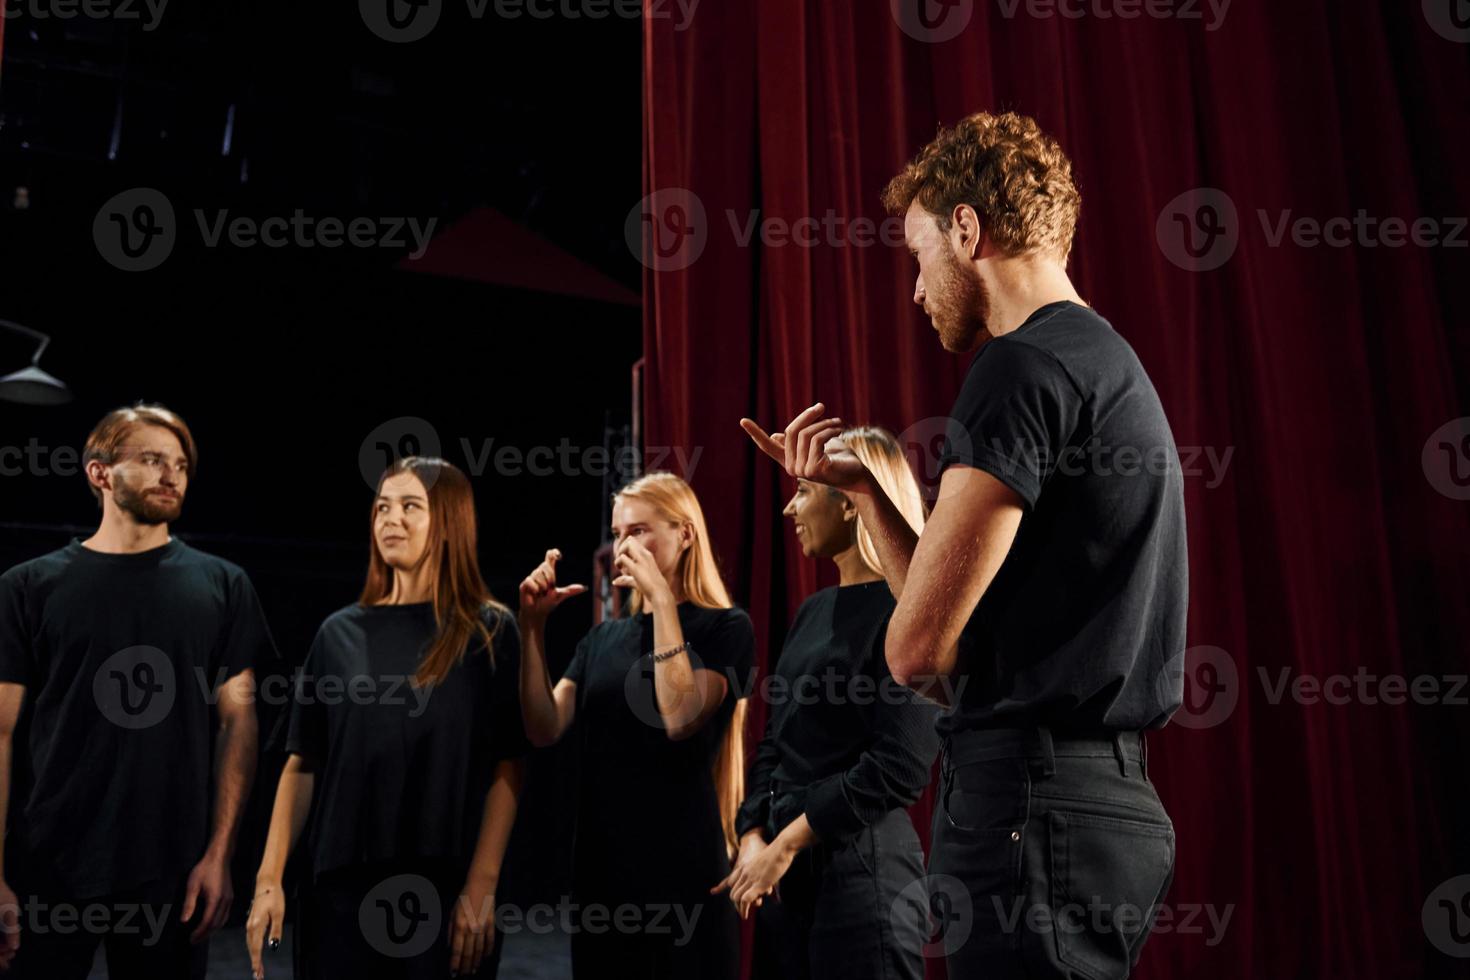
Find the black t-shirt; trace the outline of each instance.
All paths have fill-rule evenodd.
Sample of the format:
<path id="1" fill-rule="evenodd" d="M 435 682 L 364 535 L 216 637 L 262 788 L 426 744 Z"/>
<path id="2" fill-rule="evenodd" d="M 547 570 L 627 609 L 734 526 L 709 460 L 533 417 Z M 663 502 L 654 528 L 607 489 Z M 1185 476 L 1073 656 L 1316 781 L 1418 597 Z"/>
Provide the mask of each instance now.
<path id="1" fill-rule="evenodd" d="M 494 631 L 493 665 L 480 636 L 473 636 L 463 657 L 437 686 L 418 687 L 410 683 L 438 630 L 432 603 L 344 607 L 323 622 L 296 680 L 286 750 L 310 759 L 315 767 L 312 817 L 307 836 L 313 876 L 349 865 L 413 857 L 470 860 L 478 838 L 485 800 L 499 760 L 523 756 L 528 751 L 518 699 L 520 636 L 513 616 L 502 607 L 487 607 L 485 624 Z"/>
<path id="2" fill-rule="evenodd" d="M 959 667 L 966 683 L 957 710 L 941 719 L 940 731 L 1035 724 L 1064 728 L 1132 730 L 1161 727 L 1182 701 L 1182 674 L 1165 667 L 1184 650 L 1187 595 L 1186 540 L 1181 468 L 1172 434 L 1156 391 L 1130 345 L 1090 308 L 1065 301 L 1042 306 L 1019 329 L 986 342 L 976 355 L 951 414 L 957 425 L 947 437 L 940 465 L 961 464 L 989 472 L 1023 499 L 1026 509 L 1011 551 L 962 631 Z"/>
<path id="3" fill-rule="evenodd" d="M 884 654 L 886 626 L 896 604 L 886 583 L 881 581 L 824 589 L 810 596 L 798 609 L 771 679 L 767 680 L 770 709 L 764 737 L 758 747 L 736 826 L 739 835 L 760 827 L 775 835 L 803 811 L 819 839 L 832 844 L 857 833 L 892 810 L 913 804 L 928 784 L 939 741 L 934 725 L 940 709 L 892 679 Z"/>
<path id="4" fill-rule="evenodd" d="M 243 670 L 271 665 L 276 653 L 254 589 L 240 567 L 198 551 L 175 538 L 162 547 L 135 554 L 103 554 L 78 542 L 12 568 L 0 577 L 0 679 L 27 687 L 15 744 L 7 853 L 32 879 L 84 899 L 183 874 L 202 857 L 210 833 L 212 701 L 219 684 Z"/>
<path id="5" fill-rule="evenodd" d="M 606 621 L 594 627 L 580 642 L 564 676 L 577 684 L 575 725 L 583 750 L 574 869 L 575 884 L 584 901 L 692 901 L 701 901 L 729 868 L 712 771 L 737 701 L 747 691 L 754 663 L 754 631 L 748 615 L 739 608 L 704 608 L 685 601 L 677 607 L 683 637 L 691 646 L 690 667 L 718 671 L 730 684 L 720 708 L 695 735 L 678 741 L 669 739 L 661 722 L 654 691 L 654 621 L 650 613 Z"/>

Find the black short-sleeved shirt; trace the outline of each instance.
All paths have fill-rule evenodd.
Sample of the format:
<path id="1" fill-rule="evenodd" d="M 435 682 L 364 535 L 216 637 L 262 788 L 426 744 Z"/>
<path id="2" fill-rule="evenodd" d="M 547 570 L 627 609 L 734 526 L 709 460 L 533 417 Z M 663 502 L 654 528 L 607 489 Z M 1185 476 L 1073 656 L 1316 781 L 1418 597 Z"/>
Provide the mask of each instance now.
<path id="1" fill-rule="evenodd" d="M 773 836 L 804 811 L 817 837 L 830 844 L 851 836 L 891 811 L 914 803 L 928 784 L 940 741 L 934 728 L 940 709 L 893 680 L 886 663 L 883 639 L 895 602 L 885 581 L 879 581 L 822 589 L 805 600 L 797 612 L 768 685 L 769 714 L 764 735 L 756 753 L 736 827 L 738 835 L 760 827 Z"/>
<path id="2" fill-rule="evenodd" d="M 1166 665 L 1184 650 L 1187 597 L 1186 535 L 1181 472 L 1177 450 L 1157 393 L 1130 345 L 1091 308 L 1064 301 L 1041 307 L 1017 330 L 985 342 L 975 357 L 951 414 L 956 424 L 946 440 L 940 466 L 963 464 L 991 473 L 1021 496 L 1026 510 L 1010 553 L 966 624 L 960 642 L 960 671 L 966 684 L 956 711 L 940 720 L 941 731 L 1040 724 L 1061 728 L 1143 729 L 1161 727 L 1182 701 L 1182 674 Z"/>
<path id="3" fill-rule="evenodd" d="M 411 857 L 443 858 L 470 861 L 478 838 L 485 799 L 499 760 L 523 756 L 528 750 L 519 707 L 518 686 L 520 639 L 514 617 L 501 607 L 487 607 L 484 621 L 494 631 L 493 664 L 479 635 L 473 636 L 464 655 L 438 686 L 416 688 L 411 682 L 438 629 L 432 603 L 344 607 L 324 621 L 296 679 L 286 749 L 310 760 L 315 768 L 312 819 L 307 833 L 313 876 L 349 865 Z"/>
<path id="4" fill-rule="evenodd" d="M 729 683 L 723 705 L 695 735 L 679 741 L 671 740 L 662 725 L 654 692 L 654 617 L 648 613 L 598 623 L 580 642 L 564 676 L 577 684 L 575 725 L 584 753 L 574 865 L 575 886 L 585 901 L 698 901 L 729 871 L 712 770 L 738 698 L 748 690 L 754 663 L 754 631 L 747 613 L 737 608 L 704 608 L 685 601 L 676 608 L 684 638 L 692 646 L 691 667 L 718 671 Z"/>
<path id="5" fill-rule="evenodd" d="M 212 742 L 211 701 L 219 685 L 242 670 L 272 665 L 276 653 L 254 589 L 242 569 L 174 539 L 162 547 L 136 554 L 107 554 L 86 549 L 79 541 L 8 570 L 0 579 L 0 680 L 27 686 L 15 744 L 7 849 L 13 860 L 35 879 L 79 898 L 98 896 L 161 878 L 183 875 L 202 857 L 211 828 Z"/>

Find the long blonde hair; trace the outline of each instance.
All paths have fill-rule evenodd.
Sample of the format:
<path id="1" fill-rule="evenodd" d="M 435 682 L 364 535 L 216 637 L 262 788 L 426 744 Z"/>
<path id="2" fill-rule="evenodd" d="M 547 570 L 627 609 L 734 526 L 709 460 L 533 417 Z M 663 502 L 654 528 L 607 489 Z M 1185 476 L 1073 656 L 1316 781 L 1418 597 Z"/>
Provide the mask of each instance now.
<path id="1" fill-rule="evenodd" d="M 921 532 L 927 515 L 920 487 L 895 436 L 884 428 L 873 426 L 858 426 L 844 430 L 838 437 L 864 464 L 914 531 Z M 856 536 L 861 560 L 874 574 L 883 575 L 877 549 L 870 533 L 859 516 L 857 520 Z"/>
<path id="2" fill-rule="evenodd" d="M 714 609 L 729 609 L 733 605 L 715 559 L 702 509 L 692 488 L 681 478 L 669 472 L 653 471 L 635 480 L 613 495 L 614 506 L 619 499 L 637 499 L 649 504 L 661 518 L 675 525 L 690 525 L 692 542 L 681 555 L 675 572 L 685 598 L 696 606 Z M 744 735 L 748 705 L 744 698 L 737 698 L 731 719 L 712 770 L 728 854 L 733 856 L 737 848 L 735 817 L 744 795 L 745 758 Z M 629 609 L 635 615 L 642 609 L 641 595 L 635 590 L 629 601 Z"/>

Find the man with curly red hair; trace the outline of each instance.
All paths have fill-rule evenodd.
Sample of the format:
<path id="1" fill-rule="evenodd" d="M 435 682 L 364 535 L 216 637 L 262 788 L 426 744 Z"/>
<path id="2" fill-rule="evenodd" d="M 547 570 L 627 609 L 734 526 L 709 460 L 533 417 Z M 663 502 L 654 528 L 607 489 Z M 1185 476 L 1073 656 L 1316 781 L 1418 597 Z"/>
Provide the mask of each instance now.
<path id="1" fill-rule="evenodd" d="M 1129 343 L 1079 295 L 1065 270 L 1081 205 L 1069 159 L 1028 116 L 978 113 L 941 132 L 886 186 L 883 204 L 904 219 L 905 240 L 918 265 L 914 295 L 949 352 L 976 352 L 948 422 L 937 502 L 921 534 L 915 534 L 857 457 L 830 440 L 846 425 L 815 404 L 774 437 L 742 419 L 752 439 L 796 477 L 837 487 L 853 498 L 878 547 L 886 580 L 898 600 L 885 637 L 885 657 L 894 678 L 950 707 L 938 724 L 945 744 L 927 880 L 930 940 L 947 955 L 950 977 L 1125 977 L 1135 963 L 1174 874 L 1175 830 L 1147 774 L 1143 731 L 1161 727 L 1181 704 L 1187 574 L 1182 477 L 1177 451 L 1157 393 Z"/>

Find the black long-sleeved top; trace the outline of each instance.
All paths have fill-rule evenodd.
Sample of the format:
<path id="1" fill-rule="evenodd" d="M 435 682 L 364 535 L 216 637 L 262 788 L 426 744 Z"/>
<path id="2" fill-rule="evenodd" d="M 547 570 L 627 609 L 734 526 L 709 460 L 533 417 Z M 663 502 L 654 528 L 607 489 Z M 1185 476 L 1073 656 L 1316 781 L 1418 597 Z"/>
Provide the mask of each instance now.
<path id="1" fill-rule="evenodd" d="M 913 804 L 928 784 L 940 741 L 935 728 L 940 709 L 892 679 L 883 652 L 887 624 L 896 604 L 885 582 L 881 581 L 828 588 L 811 595 L 798 609 L 772 677 L 767 679 L 770 715 L 748 777 L 747 796 L 735 822 L 739 835 L 759 827 L 772 837 L 804 811 L 817 837 L 829 843 L 855 834 L 890 810 Z"/>

